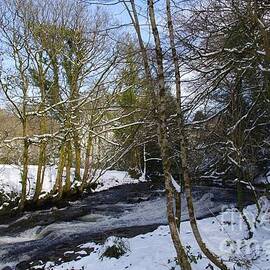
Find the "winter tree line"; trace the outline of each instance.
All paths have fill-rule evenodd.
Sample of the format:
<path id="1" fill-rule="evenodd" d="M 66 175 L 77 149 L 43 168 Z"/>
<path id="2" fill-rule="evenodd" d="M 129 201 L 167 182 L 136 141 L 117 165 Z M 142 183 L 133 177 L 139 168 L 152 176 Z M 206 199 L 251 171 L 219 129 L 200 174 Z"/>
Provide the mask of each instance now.
<path id="1" fill-rule="evenodd" d="M 111 22 L 107 15 L 97 9 L 89 10 L 87 6 L 76 1 L 3 1 L 1 8 L 1 37 L 2 53 L 1 78 L 1 94 L 4 102 L 2 112 L 1 157 L 2 163 L 13 163 L 22 165 L 21 180 L 22 190 L 19 205 L 22 209 L 26 203 L 29 165 L 35 163 L 38 167 L 34 198 L 29 199 L 37 204 L 41 195 L 46 167 L 50 164 L 57 164 L 57 172 L 52 193 L 59 199 L 73 191 L 72 186 L 73 181 L 77 183 L 76 192 L 82 192 L 90 183 L 96 169 L 103 171 L 114 166 L 115 163 L 133 147 L 132 138 L 135 128 L 143 123 L 144 115 L 143 109 L 128 106 L 129 99 L 133 98 L 132 85 L 128 85 L 127 69 L 133 65 L 120 50 L 127 51 L 131 45 L 120 45 L 116 33 L 106 29 L 110 27 Z M 12 121 L 12 125 L 7 130 L 3 121 Z M 130 134 L 122 138 L 121 129 L 126 129 Z M 110 35 L 116 35 L 116 40 L 111 39 Z M 74 167 L 74 177 L 72 178 L 72 169 Z"/>
<path id="2" fill-rule="evenodd" d="M 192 182 L 208 180 L 213 181 L 220 180 L 225 184 L 231 182 L 237 186 L 239 211 L 243 210 L 242 191 L 246 186 L 253 190 L 253 181 L 256 176 L 266 171 L 269 165 L 270 143 L 270 8 L 268 1 L 261 0 L 153 1 L 146 1 L 36 0 L 3 0 L 0 5 L 1 51 L 0 84 L 1 98 L 0 163 L 21 164 L 21 192 L 18 204 L 21 210 L 28 204 L 38 204 L 43 200 L 42 191 L 45 169 L 52 164 L 58 165 L 53 189 L 46 199 L 59 200 L 90 188 L 102 173 L 110 168 L 128 170 L 132 177 L 151 177 L 158 172 L 164 180 L 167 197 L 167 209 L 170 228 L 179 263 L 185 269 L 191 269 L 179 232 L 181 213 L 181 194 L 185 193 L 193 233 L 201 249 L 214 265 L 222 269 L 228 269 L 222 260 L 205 246 L 197 225 L 191 191 Z M 106 6 L 120 6 L 130 19 L 130 23 L 124 25 L 106 11 Z M 34 197 L 27 196 L 29 164 L 38 165 Z"/>

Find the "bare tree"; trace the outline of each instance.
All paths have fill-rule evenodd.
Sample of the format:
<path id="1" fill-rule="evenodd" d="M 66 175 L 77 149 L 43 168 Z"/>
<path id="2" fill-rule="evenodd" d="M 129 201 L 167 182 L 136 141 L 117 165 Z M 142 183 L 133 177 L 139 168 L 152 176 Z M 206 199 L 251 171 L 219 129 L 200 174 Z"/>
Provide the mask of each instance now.
<path id="1" fill-rule="evenodd" d="M 174 211 L 174 192 L 172 187 L 170 169 L 170 162 L 168 144 L 166 121 L 166 94 L 164 77 L 163 64 L 163 56 L 160 43 L 159 36 L 155 20 L 154 7 L 152 1 L 148 1 L 149 12 L 153 34 L 155 39 L 155 43 L 156 57 L 158 69 L 158 76 L 157 80 L 159 92 L 158 90 L 158 94 L 159 101 L 158 112 L 158 124 L 159 128 L 158 133 L 159 140 L 162 156 L 162 161 L 165 178 L 165 184 L 167 199 L 167 211 L 169 224 L 173 242 L 176 250 L 179 264 L 186 269 L 192 269 L 189 262 L 182 243 L 181 242 L 178 229 Z M 152 77 L 147 52 L 143 41 L 141 36 L 140 25 L 138 18 L 135 2 L 131 0 L 131 10 L 128 5 L 124 0 L 124 4 L 128 11 L 137 34 L 140 46 L 144 61 L 144 66 L 146 75 L 149 85 L 149 90 L 155 93 L 155 87 L 154 80 Z"/>

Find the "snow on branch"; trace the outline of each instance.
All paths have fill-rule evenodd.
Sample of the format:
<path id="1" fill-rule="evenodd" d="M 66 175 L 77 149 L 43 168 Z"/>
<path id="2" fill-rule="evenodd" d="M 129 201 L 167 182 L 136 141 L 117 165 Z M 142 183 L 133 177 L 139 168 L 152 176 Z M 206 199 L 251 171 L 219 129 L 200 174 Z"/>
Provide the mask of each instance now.
<path id="1" fill-rule="evenodd" d="M 181 187 L 175 180 L 171 174 L 170 173 L 171 181 L 171 182 L 174 188 L 177 193 L 181 193 Z"/>

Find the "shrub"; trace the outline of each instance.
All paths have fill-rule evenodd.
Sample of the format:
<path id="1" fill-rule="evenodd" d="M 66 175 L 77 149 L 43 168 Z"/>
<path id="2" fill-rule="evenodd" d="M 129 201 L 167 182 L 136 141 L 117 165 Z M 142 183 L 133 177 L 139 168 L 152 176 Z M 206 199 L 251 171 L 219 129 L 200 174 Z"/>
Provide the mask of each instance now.
<path id="1" fill-rule="evenodd" d="M 118 259 L 119 258 L 125 254 L 130 251 L 130 250 L 128 242 L 119 237 L 111 237 L 107 239 L 103 247 L 100 251 L 100 258 L 102 261 L 104 257 L 110 258 L 114 258 Z"/>

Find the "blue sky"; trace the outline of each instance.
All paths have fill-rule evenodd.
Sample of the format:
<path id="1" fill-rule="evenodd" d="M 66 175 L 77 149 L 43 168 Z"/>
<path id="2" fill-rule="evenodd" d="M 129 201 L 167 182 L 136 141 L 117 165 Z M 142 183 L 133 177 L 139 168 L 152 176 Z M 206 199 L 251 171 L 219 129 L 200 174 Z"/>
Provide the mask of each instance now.
<path id="1" fill-rule="evenodd" d="M 94 6 L 98 6 L 102 7 L 102 9 L 106 10 L 113 18 L 119 22 L 119 23 L 124 25 L 123 30 L 133 32 L 133 27 L 132 25 L 128 26 L 126 25 L 131 24 L 131 22 L 130 17 L 123 4 L 118 2 L 117 0 L 99 0 L 95 1 L 92 1 L 93 5 Z M 146 7 L 146 1 L 136 0 L 137 10 L 139 16 L 139 20 L 141 24 L 141 28 L 143 37 L 147 43 L 149 36 L 149 27 L 145 25 L 147 24 L 146 19 L 144 15 L 146 11 L 142 9 Z M 100 4 L 96 4 L 97 2 L 102 3 Z M 109 4 L 109 3 L 113 3 L 114 4 Z"/>

